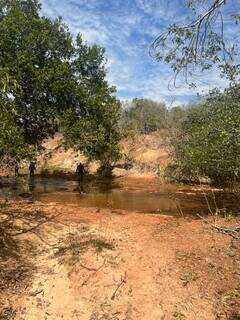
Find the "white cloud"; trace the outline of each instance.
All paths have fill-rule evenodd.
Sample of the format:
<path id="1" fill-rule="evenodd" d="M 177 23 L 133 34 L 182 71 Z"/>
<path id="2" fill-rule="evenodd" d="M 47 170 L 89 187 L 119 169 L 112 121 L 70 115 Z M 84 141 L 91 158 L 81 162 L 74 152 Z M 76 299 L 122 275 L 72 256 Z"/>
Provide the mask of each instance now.
<path id="1" fill-rule="evenodd" d="M 53 18 L 61 15 L 75 37 L 78 32 L 83 33 L 83 38 L 90 43 L 98 43 L 106 48 L 108 61 L 107 66 L 109 71 L 108 78 L 111 84 L 117 85 L 119 97 L 125 99 L 137 96 L 149 98 L 164 101 L 168 103 L 174 101 L 174 104 L 186 102 L 190 100 L 197 92 L 206 93 L 214 84 L 222 87 L 226 86 L 226 82 L 220 78 L 215 70 L 202 78 L 198 79 L 199 83 L 197 90 L 190 90 L 185 84 L 173 91 L 168 91 L 168 86 L 169 80 L 172 75 L 168 67 L 162 63 L 157 63 L 152 60 L 148 53 L 150 43 L 163 29 L 169 22 L 186 20 L 186 15 L 182 10 L 184 0 L 42 0 L 42 13 Z"/>

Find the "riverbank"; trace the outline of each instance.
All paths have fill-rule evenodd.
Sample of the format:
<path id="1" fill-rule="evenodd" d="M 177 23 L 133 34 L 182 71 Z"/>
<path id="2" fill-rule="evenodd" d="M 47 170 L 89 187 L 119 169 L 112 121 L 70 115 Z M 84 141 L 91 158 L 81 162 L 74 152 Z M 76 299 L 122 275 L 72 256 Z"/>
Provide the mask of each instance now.
<path id="1" fill-rule="evenodd" d="M 165 168 L 170 161 L 169 151 L 167 146 L 166 139 L 167 134 L 164 130 L 152 133 L 153 134 L 132 135 L 121 141 L 122 158 L 116 165 L 113 171 L 113 175 L 118 177 L 122 176 L 145 177 L 161 176 Z M 58 133 L 52 138 L 47 139 L 42 145 L 43 149 L 38 155 L 37 160 L 37 173 L 60 175 L 62 174 L 71 175 L 75 173 L 77 165 L 80 162 L 84 163 L 85 169 L 91 174 L 96 174 L 99 167 L 100 163 L 96 161 L 90 162 L 80 152 L 76 152 L 72 149 L 65 150 L 64 145 L 64 140 L 62 135 Z M 26 174 L 28 166 L 23 164 L 21 168 L 21 172 Z"/>
<path id="2" fill-rule="evenodd" d="M 83 320 L 112 319 L 127 320 L 192 319 L 204 320 L 223 319 L 235 319 L 240 310 L 240 263 L 239 240 L 212 228 L 209 223 L 214 223 L 213 218 L 207 218 L 208 222 L 154 214 L 142 214 L 120 210 L 92 208 L 82 208 L 72 205 L 61 205 L 53 203 L 44 204 L 40 202 L 32 203 L 28 201 L 15 202 L 11 201 L 6 203 L 1 200 L 1 218 L 4 223 L 11 217 L 11 232 L 15 234 L 12 250 L 1 255 L 1 293 L 0 318 L 4 320 L 12 319 L 37 320 L 79 319 Z M 217 225 L 232 226 L 240 223 L 239 218 L 217 218 Z M 17 247 L 13 246 L 17 240 Z"/>

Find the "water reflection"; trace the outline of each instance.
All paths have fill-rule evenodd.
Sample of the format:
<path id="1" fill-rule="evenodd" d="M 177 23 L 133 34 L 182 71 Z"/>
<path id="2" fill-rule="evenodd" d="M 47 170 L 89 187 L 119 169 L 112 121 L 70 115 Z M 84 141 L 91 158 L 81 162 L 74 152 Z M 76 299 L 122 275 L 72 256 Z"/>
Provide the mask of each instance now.
<path id="1" fill-rule="evenodd" d="M 187 215 L 206 214 L 210 211 L 214 212 L 218 209 L 228 212 L 240 212 L 239 200 L 233 193 L 219 192 L 214 193 L 210 192 L 209 193 L 193 190 L 189 186 L 169 185 L 160 185 L 158 181 L 136 181 L 128 184 L 128 190 L 114 179 L 104 179 L 106 180 L 97 179 L 89 181 L 85 179 L 81 181 L 65 180 L 61 178 L 32 177 L 27 179 L 15 178 L 10 180 L 0 188 L 0 196 L 19 199 L 24 198 L 29 198 L 42 201 L 46 203 L 53 202 L 64 204 L 73 204 L 84 207 L 95 207 L 115 209 L 121 209 L 131 211 L 150 213 L 168 214 L 180 216 Z M 148 188 L 151 182 L 151 189 Z"/>
<path id="2" fill-rule="evenodd" d="M 29 192 L 33 193 L 35 189 L 35 177 L 34 176 L 30 176 L 29 179 L 28 186 Z"/>
<path id="3" fill-rule="evenodd" d="M 83 179 L 78 179 L 78 184 L 77 188 L 74 189 L 74 191 L 78 192 L 80 194 L 84 194 L 85 192 L 84 186 L 84 182 Z"/>

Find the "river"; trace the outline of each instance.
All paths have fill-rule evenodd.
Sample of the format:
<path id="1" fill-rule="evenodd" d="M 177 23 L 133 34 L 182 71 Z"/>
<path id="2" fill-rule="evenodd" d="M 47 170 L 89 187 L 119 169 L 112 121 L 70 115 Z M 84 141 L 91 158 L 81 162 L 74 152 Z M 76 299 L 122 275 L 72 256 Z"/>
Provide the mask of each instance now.
<path id="1" fill-rule="evenodd" d="M 239 212 L 240 208 L 239 204 L 239 200 L 235 194 L 218 189 L 212 189 L 207 186 L 199 186 L 168 183 L 162 183 L 157 179 L 132 179 L 126 178 L 116 179 L 91 179 L 79 185 L 77 181 L 58 177 L 37 177 L 33 178 L 23 177 L 21 178 L 6 178 L 2 180 L 2 185 L 0 189 L 0 197 L 18 200 L 23 198 L 32 201 L 40 201 L 46 203 L 73 204 L 82 207 L 86 207 L 109 208 L 113 210 L 123 210 L 144 213 L 155 213 L 167 215 L 196 217 L 198 213 L 199 215 L 213 214 L 217 212 L 226 213 Z"/>

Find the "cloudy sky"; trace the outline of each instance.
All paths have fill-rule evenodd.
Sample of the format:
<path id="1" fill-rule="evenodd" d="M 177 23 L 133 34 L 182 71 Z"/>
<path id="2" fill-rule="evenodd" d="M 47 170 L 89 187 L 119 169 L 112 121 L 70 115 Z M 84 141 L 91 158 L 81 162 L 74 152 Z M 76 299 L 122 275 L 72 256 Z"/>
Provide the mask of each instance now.
<path id="1" fill-rule="evenodd" d="M 172 75 L 171 70 L 163 63 L 156 63 L 149 55 L 149 46 L 156 36 L 166 27 L 169 22 L 186 22 L 187 13 L 183 6 L 184 0 L 42 0 L 42 13 L 47 16 L 54 18 L 61 16 L 69 27 L 72 34 L 82 33 L 83 37 L 89 44 L 96 43 L 105 47 L 108 61 L 108 80 L 117 87 L 117 94 L 120 99 L 131 99 L 135 97 L 144 97 L 173 104 L 184 103 L 194 100 L 197 93 L 207 92 L 213 85 L 224 86 L 224 80 L 220 79 L 215 71 L 203 76 L 196 91 L 187 89 L 187 85 L 182 84 L 179 88 L 169 91 L 168 86 L 169 81 Z"/>

